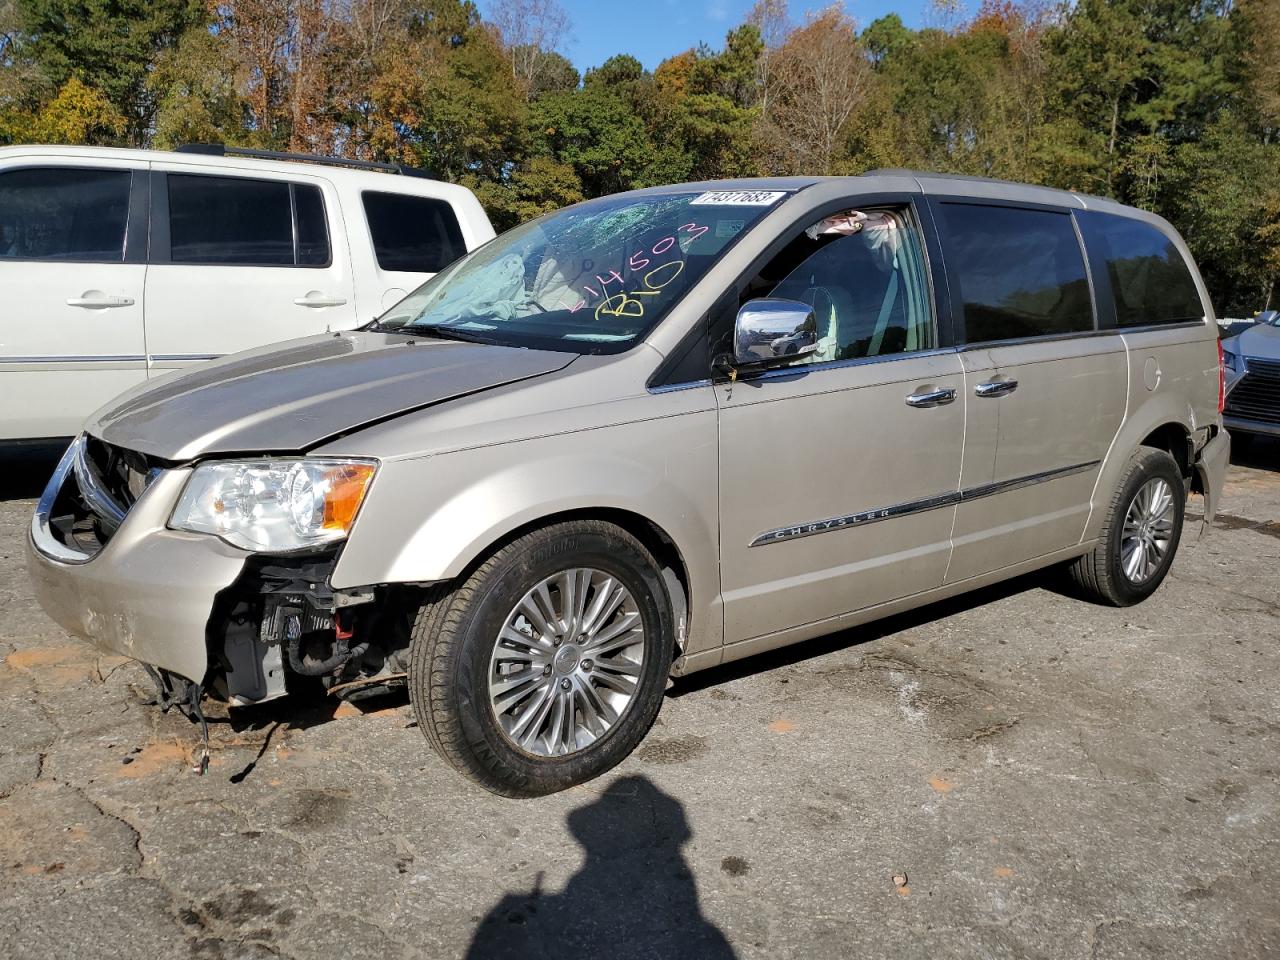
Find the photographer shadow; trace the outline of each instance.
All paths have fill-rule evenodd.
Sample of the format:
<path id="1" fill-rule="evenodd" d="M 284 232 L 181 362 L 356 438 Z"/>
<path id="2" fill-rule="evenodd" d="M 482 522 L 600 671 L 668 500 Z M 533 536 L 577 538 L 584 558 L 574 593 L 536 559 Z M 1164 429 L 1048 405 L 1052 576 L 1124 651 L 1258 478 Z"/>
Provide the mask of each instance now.
<path id="1" fill-rule="evenodd" d="M 643 776 L 628 776 L 613 782 L 599 798 L 567 815 L 568 827 L 585 852 L 584 864 L 559 893 L 542 892 L 542 873 L 529 893 L 507 894 L 480 923 L 466 956 L 470 960 L 549 957 L 566 958 L 703 958 L 731 960 L 735 955 L 723 933 L 701 914 L 696 882 L 680 848 L 693 837 L 682 805 Z"/>

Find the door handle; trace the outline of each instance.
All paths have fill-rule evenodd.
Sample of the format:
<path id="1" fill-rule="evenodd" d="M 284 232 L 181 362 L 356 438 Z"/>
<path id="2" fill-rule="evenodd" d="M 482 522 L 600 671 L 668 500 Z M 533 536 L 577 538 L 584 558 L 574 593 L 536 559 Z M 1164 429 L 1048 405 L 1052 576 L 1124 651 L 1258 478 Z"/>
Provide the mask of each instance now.
<path id="1" fill-rule="evenodd" d="M 1011 393 L 1017 389 L 1018 381 L 1014 379 L 1005 379 L 986 382 L 976 385 L 974 391 L 977 397 L 1000 397 Z"/>
<path id="2" fill-rule="evenodd" d="M 956 390 L 951 388 L 939 388 L 910 394 L 906 398 L 906 403 L 912 407 L 921 408 L 930 408 L 948 404 L 954 401 L 956 397 Z"/>
<path id="3" fill-rule="evenodd" d="M 87 308 L 112 308 L 133 306 L 135 302 L 133 298 L 118 296 L 84 296 L 80 297 L 69 298 L 65 301 L 68 306 Z"/>
<path id="4" fill-rule="evenodd" d="M 346 298 L 333 297 L 317 294 L 309 294 L 306 296 L 293 299 L 294 305 L 315 308 L 341 306 L 347 303 Z"/>

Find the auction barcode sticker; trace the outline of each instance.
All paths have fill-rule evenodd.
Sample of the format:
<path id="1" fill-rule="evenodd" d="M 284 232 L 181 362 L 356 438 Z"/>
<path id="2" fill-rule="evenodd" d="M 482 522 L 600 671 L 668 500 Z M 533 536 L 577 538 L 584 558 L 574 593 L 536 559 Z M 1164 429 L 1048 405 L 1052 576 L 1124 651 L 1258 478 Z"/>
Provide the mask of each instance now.
<path id="1" fill-rule="evenodd" d="M 691 205 L 728 205 L 765 206 L 772 205 L 787 194 L 782 191 L 710 191 L 702 194 L 691 201 Z"/>

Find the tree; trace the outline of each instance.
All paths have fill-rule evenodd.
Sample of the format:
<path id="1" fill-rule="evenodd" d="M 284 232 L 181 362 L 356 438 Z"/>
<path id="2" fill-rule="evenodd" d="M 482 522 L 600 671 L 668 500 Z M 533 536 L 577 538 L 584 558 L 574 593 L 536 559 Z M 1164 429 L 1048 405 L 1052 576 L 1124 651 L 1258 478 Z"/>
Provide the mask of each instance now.
<path id="1" fill-rule="evenodd" d="M 1273 0 L 1241 0 L 1236 12 L 1237 25 L 1243 35 L 1244 60 L 1248 85 L 1264 129 L 1265 142 L 1273 141 L 1280 127 L 1280 6 Z"/>
<path id="2" fill-rule="evenodd" d="M 541 92 L 555 86 L 552 77 L 564 78 L 565 59 L 560 55 L 570 39 L 569 16 L 556 0 L 496 0 L 491 9 L 491 19 L 509 58 L 513 77 L 527 99 L 532 99 Z"/>
<path id="3" fill-rule="evenodd" d="M 125 134 L 128 123 L 103 93 L 86 86 L 73 75 L 63 86 L 53 100 L 46 104 L 21 133 L 21 138 L 35 142 L 55 144 L 117 144 Z"/>
<path id="4" fill-rule="evenodd" d="M 786 0 L 756 0 L 747 17 L 747 24 L 755 27 L 762 45 L 757 58 L 756 80 L 760 91 L 760 106 L 762 115 L 767 117 L 769 108 L 769 93 L 773 86 L 771 69 L 775 53 L 784 43 L 791 29 Z"/>
<path id="5" fill-rule="evenodd" d="M 237 67 L 231 37 L 225 32 L 215 33 L 201 26 L 188 31 L 173 48 L 162 53 L 147 80 L 156 105 L 152 145 L 170 149 L 183 143 L 240 143 L 245 137 L 246 111 L 237 91 L 236 82 Z"/>
<path id="6" fill-rule="evenodd" d="M 855 24 L 837 5 L 809 17 L 805 25 L 792 32 L 774 57 L 775 88 L 771 96 L 773 106 L 765 132 L 772 155 L 770 165 L 781 171 L 817 174 L 835 173 L 849 119 L 866 96 L 871 80 L 871 68 L 858 40 Z"/>
<path id="7" fill-rule="evenodd" d="M 1227 116 L 1208 129 L 1199 141 L 1182 144 L 1173 152 L 1163 194 L 1167 198 L 1165 210 L 1182 232 L 1207 280 L 1219 314 L 1246 316 L 1270 303 L 1280 276 L 1280 150 L 1257 139 L 1237 120 Z"/>
<path id="8" fill-rule="evenodd" d="M 159 54 L 175 45 L 188 28 L 206 22 L 207 14 L 202 0 L 16 0 L 27 51 L 49 82 L 61 90 L 73 76 L 87 89 L 99 91 L 128 126 L 124 135 L 133 144 L 146 143 L 155 107 L 153 94 L 146 77 Z"/>
<path id="9" fill-rule="evenodd" d="M 534 103 L 531 126 L 537 142 L 546 155 L 574 170 L 587 196 L 595 197 L 631 188 L 639 182 L 652 153 L 649 138 L 643 122 L 624 97 L 596 72 L 594 83 L 590 71 L 582 90 L 545 95 Z"/>

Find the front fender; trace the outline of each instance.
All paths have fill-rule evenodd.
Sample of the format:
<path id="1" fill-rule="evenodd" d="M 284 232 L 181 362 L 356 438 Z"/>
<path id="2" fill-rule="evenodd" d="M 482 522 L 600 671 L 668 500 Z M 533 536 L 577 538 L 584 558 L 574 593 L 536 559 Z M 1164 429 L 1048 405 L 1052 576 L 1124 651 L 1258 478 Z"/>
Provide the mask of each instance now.
<path id="1" fill-rule="evenodd" d="M 561 513 L 588 510 L 623 510 L 641 516 L 661 529 L 677 545 L 690 580 L 690 649 L 719 646 L 720 627 L 711 610 L 719 608 L 716 428 L 715 413 L 711 410 L 417 458 L 384 462 L 331 577 L 335 589 L 376 584 L 433 582 L 454 579 L 510 532 Z"/>

